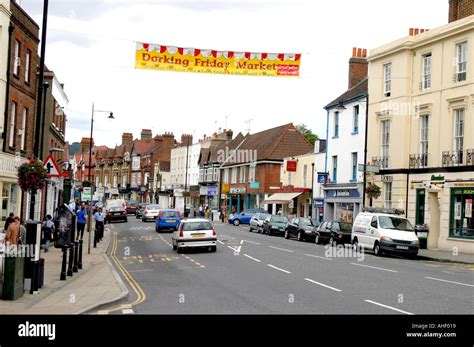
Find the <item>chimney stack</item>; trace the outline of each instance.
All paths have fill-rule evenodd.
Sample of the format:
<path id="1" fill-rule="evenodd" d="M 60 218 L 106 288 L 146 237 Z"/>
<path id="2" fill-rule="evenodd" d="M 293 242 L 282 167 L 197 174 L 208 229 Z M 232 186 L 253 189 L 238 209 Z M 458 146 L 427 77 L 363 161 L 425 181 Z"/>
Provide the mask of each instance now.
<path id="1" fill-rule="evenodd" d="M 354 47 L 353 50 L 352 56 L 349 61 L 349 89 L 353 88 L 356 85 L 366 78 L 367 78 L 368 74 L 367 50 L 367 49 L 358 48 Z"/>
<path id="2" fill-rule="evenodd" d="M 151 142 L 152 138 L 152 131 L 149 129 L 143 129 L 141 132 L 141 141 L 146 142 Z"/>
<path id="3" fill-rule="evenodd" d="M 427 32 L 430 30 L 428 29 L 412 28 L 410 28 L 409 31 L 409 36 L 416 36 L 425 32 Z"/>
<path id="4" fill-rule="evenodd" d="M 133 134 L 131 133 L 123 133 L 122 136 L 122 145 L 128 145 L 133 143 Z"/>
<path id="5" fill-rule="evenodd" d="M 449 23 L 468 17 L 474 14 L 474 0 L 449 0 Z"/>
<path id="6" fill-rule="evenodd" d="M 193 135 L 187 134 L 182 134 L 181 139 L 181 146 L 183 146 L 192 145 L 193 139 Z"/>
<path id="7" fill-rule="evenodd" d="M 229 129 L 230 130 L 226 130 L 225 132 L 226 138 L 229 142 L 230 141 L 233 139 L 233 131 Z"/>
<path id="8" fill-rule="evenodd" d="M 90 148 L 91 140 L 92 142 L 92 146 L 94 146 L 94 144 L 93 139 L 84 137 L 84 138 L 81 139 L 80 147 L 81 149 L 81 153 L 88 153 Z"/>

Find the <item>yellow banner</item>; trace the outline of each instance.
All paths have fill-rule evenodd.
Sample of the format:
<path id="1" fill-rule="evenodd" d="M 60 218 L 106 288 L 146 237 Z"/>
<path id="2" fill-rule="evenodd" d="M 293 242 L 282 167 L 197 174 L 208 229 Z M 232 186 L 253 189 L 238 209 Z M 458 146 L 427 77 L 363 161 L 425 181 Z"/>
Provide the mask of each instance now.
<path id="1" fill-rule="evenodd" d="M 135 68 L 140 69 L 185 72 L 219 74 L 242 75 L 255 76 L 298 77 L 300 68 L 301 54 L 292 54 L 284 53 L 280 54 L 270 53 L 235 52 L 227 51 L 203 50 L 192 48 L 182 48 L 171 46 L 162 46 L 153 44 L 141 43 L 137 43 Z"/>

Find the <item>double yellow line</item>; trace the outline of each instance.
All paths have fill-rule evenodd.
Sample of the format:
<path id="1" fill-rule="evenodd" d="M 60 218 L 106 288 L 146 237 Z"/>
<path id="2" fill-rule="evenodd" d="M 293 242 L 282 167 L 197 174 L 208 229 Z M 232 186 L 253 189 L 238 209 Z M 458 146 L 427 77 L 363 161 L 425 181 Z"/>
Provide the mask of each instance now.
<path id="1" fill-rule="evenodd" d="M 132 304 L 126 306 L 131 307 L 138 305 L 142 303 L 146 300 L 146 295 L 142 288 L 141 288 L 137 282 L 130 274 L 125 267 L 121 264 L 116 255 L 118 241 L 117 243 L 117 233 L 118 232 L 114 231 L 113 236 L 113 241 L 111 253 L 111 258 L 124 277 L 128 282 L 136 294 L 137 298 Z M 121 306 L 108 310 L 100 311 L 108 313 L 120 310 L 124 308 L 123 306 Z"/>

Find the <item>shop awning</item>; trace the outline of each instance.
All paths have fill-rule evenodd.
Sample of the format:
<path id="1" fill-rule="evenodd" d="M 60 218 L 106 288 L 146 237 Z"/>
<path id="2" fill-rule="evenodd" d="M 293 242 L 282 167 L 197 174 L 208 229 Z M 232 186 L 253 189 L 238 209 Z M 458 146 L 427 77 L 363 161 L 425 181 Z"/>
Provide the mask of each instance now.
<path id="1" fill-rule="evenodd" d="M 304 193 L 276 193 L 268 197 L 264 202 L 264 204 L 280 204 L 285 205 L 283 204 L 288 204 L 295 198 L 299 196 Z"/>

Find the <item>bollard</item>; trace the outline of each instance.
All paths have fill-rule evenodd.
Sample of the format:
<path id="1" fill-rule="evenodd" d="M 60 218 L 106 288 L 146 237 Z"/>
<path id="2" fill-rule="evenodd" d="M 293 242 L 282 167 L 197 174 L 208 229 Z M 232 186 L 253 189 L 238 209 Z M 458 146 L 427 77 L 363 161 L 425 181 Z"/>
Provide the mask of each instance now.
<path id="1" fill-rule="evenodd" d="M 82 238 L 79 242 L 79 254 L 78 258 L 79 256 L 78 263 L 78 269 L 81 270 L 83 269 L 82 260 L 83 246 L 83 242 Z"/>
<path id="2" fill-rule="evenodd" d="M 78 246 L 79 242 L 77 241 L 75 241 L 74 244 L 74 261 L 73 272 L 76 273 L 78 272 Z"/>
<path id="3" fill-rule="evenodd" d="M 60 280 L 62 281 L 66 280 L 67 276 L 67 269 L 66 271 L 67 265 L 67 248 L 65 247 L 62 248 L 63 255 L 61 272 L 60 276 Z"/>
<path id="4" fill-rule="evenodd" d="M 74 252 L 74 245 L 72 242 L 69 247 L 69 260 L 68 267 L 67 276 L 73 276 L 73 270 Z"/>
<path id="5" fill-rule="evenodd" d="M 98 230 L 97 223 L 94 229 L 94 241 L 93 248 L 97 248 L 98 236 Z"/>

